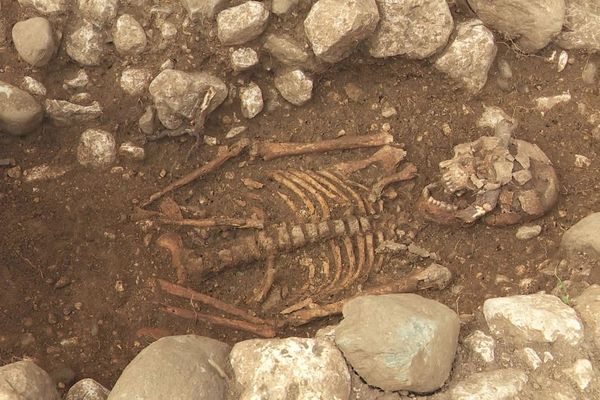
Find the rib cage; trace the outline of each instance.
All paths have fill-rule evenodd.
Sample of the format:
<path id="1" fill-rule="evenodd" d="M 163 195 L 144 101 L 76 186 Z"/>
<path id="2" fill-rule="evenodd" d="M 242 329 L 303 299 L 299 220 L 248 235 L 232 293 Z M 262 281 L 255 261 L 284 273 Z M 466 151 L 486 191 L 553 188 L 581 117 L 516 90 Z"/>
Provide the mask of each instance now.
<path id="1" fill-rule="evenodd" d="M 201 256 L 202 271 L 212 273 L 293 252 L 312 246 L 322 245 L 322 264 L 318 276 L 312 265 L 306 272 L 306 284 L 304 288 L 313 288 L 313 295 L 326 296 L 333 295 L 356 283 L 365 281 L 374 270 L 379 270 L 384 262 L 383 255 L 375 254 L 375 248 L 385 240 L 385 230 L 380 227 L 379 219 L 382 208 L 370 203 L 363 194 L 352 186 L 360 186 L 329 171 L 322 170 L 318 171 L 287 170 L 270 172 L 266 175 L 279 185 L 277 193 L 283 204 L 296 216 L 296 222 L 284 222 L 268 225 L 262 230 L 225 242 L 219 247 L 205 251 Z M 333 217 L 340 212 L 338 208 L 346 209 L 344 215 Z"/>

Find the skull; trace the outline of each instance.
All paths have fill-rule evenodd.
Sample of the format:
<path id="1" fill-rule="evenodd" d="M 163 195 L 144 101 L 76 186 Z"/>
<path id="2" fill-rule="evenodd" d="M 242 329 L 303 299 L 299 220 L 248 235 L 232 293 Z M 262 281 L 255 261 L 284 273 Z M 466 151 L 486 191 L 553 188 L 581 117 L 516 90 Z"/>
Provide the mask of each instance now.
<path id="1" fill-rule="evenodd" d="M 483 217 L 485 223 L 491 225 L 508 225 L 539 217 L 551 209 L 556 203 L 558 196 L 558 179 L 550 161 L 538 146 L 521 140 L 510 138 L 511 127 L 508 131 L 499 129 L 496 136 L 484 136 L 473 142 L 459 144 L 454 149 L 454 157 L 439 164 L 442 177 L 440 181 L 426 186 L 423 190 L 423 197 L 420 205 L 427 218 L 436 222 L 448 224 L 459 223 L 472 223 Z"/>

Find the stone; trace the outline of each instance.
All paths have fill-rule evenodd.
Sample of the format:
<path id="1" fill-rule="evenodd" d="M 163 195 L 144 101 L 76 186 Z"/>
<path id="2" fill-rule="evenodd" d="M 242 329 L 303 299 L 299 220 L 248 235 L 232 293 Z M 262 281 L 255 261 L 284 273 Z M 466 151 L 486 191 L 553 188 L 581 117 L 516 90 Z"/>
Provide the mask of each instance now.
<path id="1" fill-rule="evenodd" d="M 69 9 L 69 0 L 18 0 L 19 4 L 23 7 L 32 8 L 44 15 L 59 14 L 67 12 Z"/>
<path id="2" fill-rule="evenodd" d="M 468 91 L 474 94 L 479 92 L 486 84 L 489 70 L 493 63 L 497 50 L 492 32 L 483 25 L 481 21 L 477 20 L 470 20 L 457 25 L 457 36 L 452 43 L 437 60 L 435 63 L 435 67 L 463 85 Z"/>
<path id="3" fill-rule="evenodd" d="M 572 97 L 568 91 L 564 93 L 559 95 L 551 96 L 547 96 L 539 97 L 534 100 L 536 107 L 541 113 L 543 115 L 559 104 L 564 103 L 571 101 Z"/>
<path id="4" fill-rule="evenodd" d="M 574 299 L 575 308 L 583 322 L 586 329 L 586 333 L 592 337 L 597 349 L 600 349 L 600 286 L 595 284 L 584 290 L 581 295 Z"/>
<path id="5" fill-rule="evenodd" d="M 69 102 L 81 105 L 93 105 L 93 98 L 91 94 L 87 92 L 81 92 L 79 93 L 74 94 L 69 98 Z M 99 107 L 99 102 L 98 105 Z"/>
<path id="6" fill-rule="evenodd" d="M 106 400 L 110 391 L 99 383 L 92 379 L 87 378 L 79 381 L 72 386 L 69 390 L 64 400 Z"/>
<path id="7" fill-rule="evenodd" d="M 314 54 L 319 58 L 328 63 L 335 63 L 345 58 L 353 51 L 355 46 L 374 32 L 379 20 L 379 12 L 375 0 L 318 0 L 312 7 L 304 22 L 305 33 L 312 47 Z"/>
<path id="8" fill-rule="evenodd" d="M 65 80 L 66 88 L 76 90 L 82 89 L 86 87 L 89 83 L 89 77 L 84 69 L 80 69 L 74 77 L 70 79 Z"/>
<path id="9" fill-rule="evenodd" d="M 597 67 L 595 63 L 590 61 L 584 66 L 584 67 L 582 71 L 582 81 L 588 85 L 593 85 L 596 83 L 597 73 Z"/>
<path id="10" fill-rule="evenodd" d="M 335 328 L 335 341 L 354 370 L 370 385 L 389 391 L 403 390 L 421 393 L 431 392 L 440 388 L 449 376 L 457 347 L 460 324 L 456 313 L 441 303 L 413 294 L 391 294 L 378 296 L 363 296 L 355 298 L 346 303 L 343 309 L 344 320 Z"/>
<path id="11" fill-rule="evenodd" d="M 245 43 L 254 39 L 261 35 L 266 28 L 269 18 L 270 13 L 262 2 L 254 1 L 248 1 L 238 6 L 226 9 L 220 12 L 217 17 L 217 22 L 218 38 L 223 45 L 237 45 Z"/>
<path id="12" fill-rule="evenodd" d="M 77 158 L 80 164 L 86 167 L 99 168 L 109 167 L 116 159 L 116 143 L 112 134 L 103 130 L 97 129 L 88 129 L 82 133 L 79 144 L 77 148 Z"/>
<path id="13" fill-rule="evenodd" d="M 107 400 L 163 400 L 167 399 L 188 400 L 221 400 L 225 398 L 226 383 L 223 377 L 227 368 L 227 359 L 229 351 L 229 346 L 214 339 L 193 335 L 176 336 L 164 337 L 151 344 L 139 353 L 129 364 L 118 379 L 109 395 Z"/>
<path id="14" fill-rule="evenodd" d="M 103 114 L 103 110 L 99 102 L 95 101 L 90 105 L 86 106 L 81 105 L 62 100 L 56 100 L 46 99 L 44 105 L 45 111 L 47 115 L 52 121 L 54 123 L 61 126 L 66 126 L 94 120 L 99 118 Z"/>
<path id="15" fill-rule="evenodd" d="M 423 59 L 431 56 L 446 45 L 454 27 L 453 19 L 446 0 L 377 0 L 381 17 L 379 24 L 374 34 L 368 39 L 367 46 L 371 56 L 379 58 L 402 55 L 412 59 Z"/>
<path id="16" fill-rule="evenodd" d="M 140 161 L 144 160 L 145 156 L 145 151 L 143 147 L 138 146 L 131 142 L 125 142 L 120 145 L 118 152 L 119 155 L 134 161 Z"/>
<path id="17" fill-rule="evenodd" d="M 101 63 L 106 52 L 105 39 L 102 31 L 90 23 L 83 20 L 75 30 L 68 35 L 66 39 L 66 52 L 73 60 L 84 66 L 97 66 Z"/>
<path id="18" fill-rule="evenodd" d="M 542 377 L 539 383 L 542 389 L 536 390 L 533 394 L 533 400 L 546 400 L 550 399 L 555 400 L 580 400 L 577 393 L 573 390 L 567 382 L 560 382 L 547 378 Z"/>
<path id="19" fill-rule="evenodd" d="M 517 351 L 517 354 L 522 360 L 531 370 L 535 370 L 539 368 L 543 363 L 541 359 L 535 350 L 529 347 L 526 347 Z"/>
<path id="20" fill-rule="evenodd" d="M 542 228 L 540 225 L 529 225 L 525 226 L 520 226 L 516 234 L 516 238 L 520 240 L 528 240 L 536 237 L 540 235 Z"/>
<path id="21" fill-rule="evenodd" d="M 503 369 L 487 372 L 476 373 L 455 385 L 449 392 L 451 400 L 509 400 L 516 399 L 518 394 L 525 386 L 528 381 L 527 374 L 519 369 Z"/>
<path id="22" fill-rule="evenodd" d="M 288 339 L 254 340 L 249 340 L 237 343 L 231 351 L 230 358 L 236 381 L 242 388 L 239 400 L 251 400 L 258 399 L 281 400 L 293 399 L 300 400 L 325 399 L 340 400 L 348 400 L 350 396 L 350 373 L 343 357 L 339 350 L 330 341 L 310 338 L 286 338 Z"/>
<path id="23" fill-rule="evenodd" d="M 232 68 L 235 72 L 241 72 L 250 69 L 258 64 L 259 60 L 257 52 L 251 48 L 240 48 L 231 52 L 230 56 L 230 60 Z"/>
<path id="24" fill-rule="evenodd" d="M 211 19 L 221 11 L 227 7 L 229 0 L 182 0 L 183 6 L 187 11 L 191 19 L 196 19 L 200 18 Z"/>
<path id="25" fill-rule="evenodd" d="M 154 132 L 154 128 L 155 111 L 153 106 L 147 106 L 145 111 L 143 115 L 139 118 L 138 124 L 140 131 L 146 135 L 152 135 Z"/>
<path id="26" fill-rule="evenodd" d="M 260 113 L 263 109 L 264 104 L 261 90 L 259 86 L 254 82 L 250 82 L 249 84 L 241 88 L 240 91 L 241 109 L 243 116 L 249 119 L 253 118 Z"/>
<path id="27" fill-rule="evenodd" d="M 481 360 L 487 363 L 492 363 L 495 359 L 495 349 L 496 343 L 494 339 L 490 336 L 479 330 L 477 330 L 474 332 L 465 339 L 465 343 L 471 352 L 478 355 Z"/>
<path id="28" fill-rule="evenodd" d="M 13 400 L 60 400 L 60 397 L 55 388 L 55 384 L 46 372 L 31 361 L 19 361 L 0 367 L 0 399 Z"/>
<path id="29" fill-rule="evenodd" d="M 167 129 L 178 129 L 184 121 L 193 119 L 208 89 L 212 87 L 216 93 L 208 108 L 209 113 L 218 107 L 228 96 L 228 89 L 224 82 L 218 78 L 209 74 L 199 72 L 191 73 L 170 69 L 165 69 L 150 84 L 149 91 L 153 99 L 159 120 Z"/>
<path id="30" fill-rule="evenodd" d="M 21 89 L 28 91 L 30 94 L 40 96 L 45 96 L 47 93 L 45 86 L 40 82 L 33 78 L 25 75 L 21 84 Z"/>
<path id="31" fill-rule="evenodd" d="M 52 58 L 57 50 L 57 46 L 51 24 L 46 18 L 40 17 L 36 17 L 18 22 L 13 26 L 12 33 L 13 42 L 19 55 L 24 61 L 33 66 L 38 67 L 46 65 Z"/>
<path id="32" fill-rule="evenodd" d="M 131 96 L 140 96 L 146 92 L 152 79 L 152 74 L 150 70 L 143 68 L 128 68 L 122 71 L 119 83 L 124 92 Z"/>
<path id="33" fill-rule="evenodd" d="M 580 49 L 592 52 L 596 52 L 600 51 L 600 3 L 596 0 L 565 0 L 566 8 L 566 15 L 564 23 L 564 28 L 557 38 L 557 43 L 562 47 L 568 49 Z"/>
<path id="34" fill-rule="evenodd" d="M 301 106 L 307 102 L 312 98 L 313 82 L 312 78 L 308 76 L 301 70 L 297 69 L 276 74 L 274 81 L 274 85 L 284 99 L 297 106 Z"/>
<path id="35" fill-rule="evenodd" d="M 78 0 L 78 7 L 80 15 L 88 21 L 100 28 L 112 25 L 117 15 L 119 0 Z"/>
<path id="36" fill-rule="evenodd" d="M 0 132 L 6 133 L 12 135 L 21 136 L 31 132 L 39 127 L 43 118 L 43 110 L 40 104 L 28 93 L 10 84 L 0 81 Z"/>
<path id="37" fill-rule="evenodd" d="M 42 164 L 23 171 L 24 181 L 27 182 L 33 182 L 51 180 L 59 178 L 65 175 L 71 168 L 68 166 L 54 166 L 46 164 Z"/>
<path id="38" fill-rule="evenodd" d="M 267 36 L 264 45 L 264 49 L 277 61 L 287 66 L 294 67 L 299 67 L 307 65 L 310 61 L 310 55 L 303 47 L 296 43 L 293 39 L 286 35 L 281 35 L 271 34 Z"/>
<path id="39" fill-rule="evenodd" d="M 594 377 L 594 373 L 592 363 L 587 359 L 579 359 L 575 361 L 572 367 L 563 370 L 563 373 L 569 377 L 577 386 L 581 390 L 583 391 L 587 389 Z"/>
<path id="40" fill-rule="evenodd" d="M 469 0 L 469 6 L 486 25 L 500 32 L 509 39 L 514 40 L 519 49 L 526 52 L 535 52 L 543 48 L 551 42 L 561 31 L 565 17 L 565 0 Z"/>
<path id="41" fill-rule="evenodd" d="M 146 33 L 140 23 L 132 16 L 128 14 L 123 14 L 117 20 L 113 35 L 113 41 L 116 49 L 120 55 L 137 55 L 141 53 L 145 50 L 147 43 Z"/>
<path id="42" fill-rule="evenodd" d="M 570 254 L 581 253 L 586 253 L 594 257 L 600 257 L 600 235 L 597 234 L 600 232 L 600 213 L 593 213 L 582 219 L 566 231 L 563 235 L 561 242 L 561 248 Z"/>
<path id="43" fill-rule="evenodd" d="M 576 313 L 572 308 L 566 305 L 556 296 L 538 293 L 530 295 L 522 295 L 500 298 L 487 299 L 484 303 L 483 310 L 485 318 L 492 334 L 497 337 L 502 337 L 505 342 L 518 344 L 537 343 L 548 343 L 561 342 L 573 346 L 579 345 L 583 337 L 583 326 Z"/>
<path id="44" fill-rule="evenodd" d="M 281 15 L 285 14 L 289 12 L 299 4 L 300 0 L 273 0 L 271 10 L 274 14 Z"/>

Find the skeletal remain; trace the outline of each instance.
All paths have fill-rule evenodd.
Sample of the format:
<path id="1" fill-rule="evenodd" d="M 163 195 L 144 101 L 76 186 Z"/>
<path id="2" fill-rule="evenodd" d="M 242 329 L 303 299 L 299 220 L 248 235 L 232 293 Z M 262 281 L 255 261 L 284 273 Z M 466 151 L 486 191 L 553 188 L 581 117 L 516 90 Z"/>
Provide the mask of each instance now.
<path id="1" fill-rule="evenodd" d="M 428 218 L 436 222 L 448 224 L 459 223 L 472 223 L 483 218 L 484 223 L 491 225 L 509 225 L 536 218 L 545 214 L 556 204 L 558 196 L 558 179 L 551 162 L 539 147 L 522 140 L 511 138 L 515 124 L 503 118 L 496 126 L 496 136 L 484 136 L 475 141 L 458 145 L 454 149 L 454 158 L 440 163 L 442 177 L 440 181 L 426 186 L 423 190 L 420 207 Z"/>

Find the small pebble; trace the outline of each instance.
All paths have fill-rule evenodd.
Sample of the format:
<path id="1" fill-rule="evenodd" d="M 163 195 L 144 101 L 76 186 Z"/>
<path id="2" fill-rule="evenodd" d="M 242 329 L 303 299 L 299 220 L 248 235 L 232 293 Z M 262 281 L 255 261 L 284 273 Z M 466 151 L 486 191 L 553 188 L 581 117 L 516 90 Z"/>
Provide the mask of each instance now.
<path id="1" fill-rule="evenodd" d="M 575 167 L 580 168 L 586 168 L 590 166 L 591 164 L 591 160 L 587 157 L 582 155 L 576 154 L 575 157 L 575 161 L 574 163 Z"/>
<path id="2" fill-rule="evenodd" d="M 592 62 L 590 62 L 584 66 L 582 73 L 582 79 L 585 83 L 589 85 L 593 85 L 596 81 L 597 69 L 596 64 Z"/>
<path id="3" fill-rule="evenodd" d="M 526 240 L 534 238 L 540 235 L 542 228 L 540 225 L 533 225 L 531 226 L 523 226 L 519 228 L 516 234 L 517 239 L 522 240 Z"/>
<path id="4" fill-rule="evenodd" d="M 388 104 L 385 104 L 382 109 L 381 114 L 384 118 L 389 118 L 398 114 L 396 108 Z"/>

